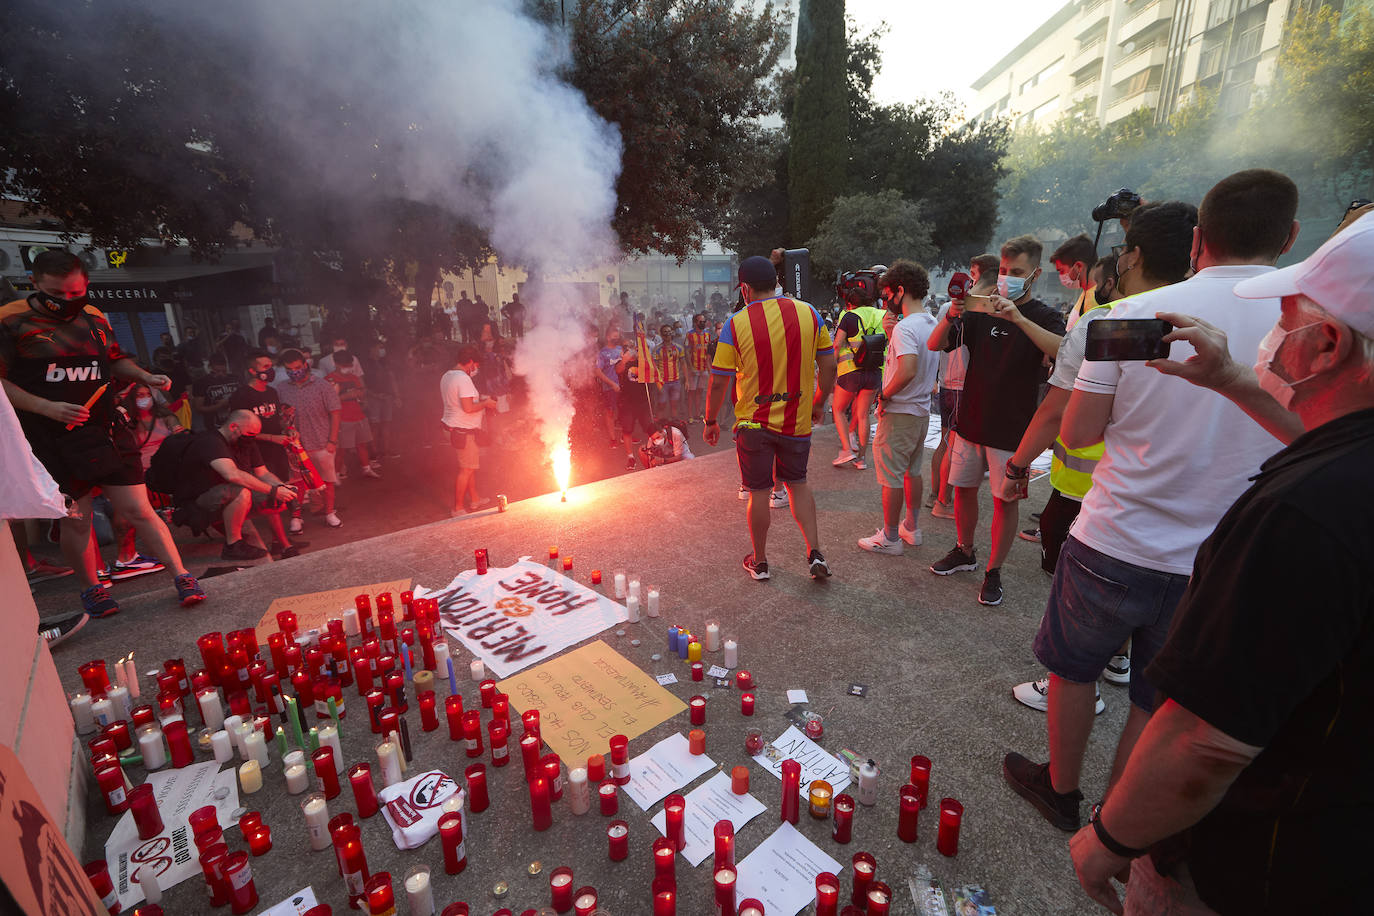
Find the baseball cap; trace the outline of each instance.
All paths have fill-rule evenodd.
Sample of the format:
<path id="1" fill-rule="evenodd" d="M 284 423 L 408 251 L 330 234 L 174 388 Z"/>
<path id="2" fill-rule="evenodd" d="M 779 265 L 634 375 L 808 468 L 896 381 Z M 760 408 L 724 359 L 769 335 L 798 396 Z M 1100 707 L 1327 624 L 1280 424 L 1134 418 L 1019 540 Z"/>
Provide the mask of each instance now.
<path id="1" fill-rule="evenodd" d="M 774 265 L 768 258 L 761 256 L 751 256 L 744 259 L 739 265 L 738 278 L 740 282 L 747 285 L 756 290 L 771 290 L 777 286 L 777 274 Z"/>
<path id="2" fill-rule="evenodd" d="M 1242 281 L 1234 287 L 1235 295 L 1242 298 L 1272 298 L 1301 294 L 1311 299 L 1331 315 L 1367 337 L 1374 337 L 1374 213 L 1367 213 L 1353 224 L 1327 241 L 1309 257 L 1297 264 Z"/>

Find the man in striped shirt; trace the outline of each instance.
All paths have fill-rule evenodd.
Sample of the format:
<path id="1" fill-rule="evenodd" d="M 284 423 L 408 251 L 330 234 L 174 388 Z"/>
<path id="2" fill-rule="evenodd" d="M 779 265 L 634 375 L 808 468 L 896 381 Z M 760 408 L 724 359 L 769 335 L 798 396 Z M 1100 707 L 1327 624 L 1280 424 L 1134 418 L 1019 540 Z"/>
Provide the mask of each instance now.
<path id="1" fill-rule="evenodd" d="M 714 341 L 714 335 L 707 325 L 705 313 L 698 313 L 693 316 L 693 329 L 685 335 L 687 356 L 686 393 L 688 415 L 690 419 L 704 419 L 704 394 L 711 365 L 710 347 Z"/>
<path id="2" fill-rule="evenodd" d="M 715 419 L 733 380 L 737 391 L 734 430 L 742 483 L 749 492 L 748 525 L 753 551 L 743 559 L 744 568 L 756 581 L 770 578 L 766 555 L 770 494 L 775 476 L 787 488 L 795 519 L 806 542 L 810 575 L 818 580 L 831 574 L 819 547 L 814 496 L 806 481 L 812 423 L 820 420 L 820 409 L 834 388 L 836 361 L 831 337 L 818 312 L 810 304 L 775 294 L 776 272 L 771 260 L 755 255 L 744 260 L 739 267 L 740 287 L 746 303 L 722 328 L 716 350 L 708 396 L 704 437 L 712 446 L 720 440 L 720 428 Z M 815 375 L 819 366 L 819 401 Z"/>

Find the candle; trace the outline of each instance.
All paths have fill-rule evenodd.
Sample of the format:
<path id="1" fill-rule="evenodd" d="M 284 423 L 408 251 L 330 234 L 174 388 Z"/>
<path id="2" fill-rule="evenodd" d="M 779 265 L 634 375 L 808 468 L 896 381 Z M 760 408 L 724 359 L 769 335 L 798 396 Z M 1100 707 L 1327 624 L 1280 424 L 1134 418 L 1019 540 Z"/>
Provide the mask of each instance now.
<path id="1" fill-rule="evenodd" d="M 132 720 L 135 730 L 148 725 L 155 724 L 156 720 L 155 710 L 152 705 L 142 704 L 132 709 Z"/>
<path id="2" fill-rule="evenodd" d="M 606 771 L 604 755 L 599 754 L 593 754 L 588 757 L 586 766 L 587 776 L 589 783 L 601 783 L 605 778 Z"/>
<path id="3" fill-rule="evenodd" d="M 700 662 L 702 655 L 702 642 L 694 640 L 687 645 L 687 660 L 690 662 Z"/>
<path id="4" fill-rule="evenodd" d="M 602 816 L 614 816 L 618 811 L 618 797 L 617 786 L 611 782 L 603 782 L 598 786 L 599 809 Z"/>
<path id="5" fill-rule="evenodd" d="M 814 716 L 806 720 L 804 731 L 807 737 L 814 741 L 819 741 L 823 734 L 823 724 L 821 718 L 812 714 Z"/>
<path id="6" fill-rule="evenodd" d="M 745 716 L 753 716 L 755 708 L 755 695 L 749 691 L 741 695 L 741 713 Z"/>
<path id="7" fill-rule="evenodd" d="M 706 700 L 702 695 L 697 695 L 692 697 L 689 701 L 690 720 L 691 724 L 699 726 L 705 724 L 706 712 Z"/>
<path id="8" fill-rule="evenodd" d="M 864 852 L 855 853 L 852 861 L 853 869 L 853 878 L 852 903 L 857 907 L 866 906 L 868 889 L 873 880 L 876 870 L 876 860 L 870 853 Z"/>
<path id="9" fill-rule="evenodd" d="M 446 873 L 451 875 L 460 873 L 466 866 L 467 862 L 463 837 L 462 816 L 460 812 L 449 812 L 442 815 L 438 822 L 438 829 L 440 834 Z"/>
<path id="10" fill-rule="evenodd" d="M 641 618 L 639 599 L 632 595 L 626 597 L 625 601 L 627 612 L 627 620 L 632 623 L 639 622 Z"/>
<path id="11" fill-rule="evenodd" d="M 918 816 L 920 809 L 920 800 L 918 790 L 913 786 L 908 784 L 902 786 L 899 791 L 899 817 L 897 831 L 899 839 L 910 844 L 917 840 L 918 827 Z"/>
<path id="12" fill-rule="evenodd" d="M 760 901 L 755 898 L 747 898 L 740 903 L 737 912 L 737 916 L 765 916 L 764 906 Z"/>
<path id="13" fill-rule="evenodd" d="M 92 712 L 94 720 L 97 726 L 102 728 L 107 725 L 116 720 L 114 705 L 107 697 L 102 697 L 92 703 Z"/>
<path id="14" fill-rule="evenodd" d="M 756 728 L 750 728 L 746 731 L 745 748 L 746 754 L 750 756 L 757 756 L 763 752 L 764 746 L 764 742 L 761 729 Z"/>
<path id="15" fill-rule="evenodd" d="M 486 725 L 490 747 L 493 767 L 503 767 L 509 763 L 509 724 L 493 717 Z"/>
<path id="16" fill-rule="evenodd" d="M 182 768 L 190 765 L 193 761 L 193 751 L 187 727 L 184 720 L 172 720 L 164 723 L 164 732 L 167 742 L 173 768 Z"/>
<path id="17" fill-rule="evenodd" d="M 320 747 L 312 753 L 311 758 L 317 781 L 317 791 L 323 794 L 326 799 L 332 799 L 340 795 L 340 786 L 338 778 L 338 772 L 333 750 L 329 747 Z"/>
<path id="18" fill-rule="evenodd" d="M 732 782 L 732 793 L 736 795 L 744 795 L 748 793 L 749 789 L 750 777 L 748 767 L 743 765 L 737 765 L 732 770 L 731 780 Z"/>
<path id="19" fill-rule="evenodd" d="M 221 728 L 225 720 L 221 701 L 217 690 L 212 687 L 196 691 L 197 705 L 206 727 L 213 731 Z"/>
<path id="20" fill-rule="evenodd" d="M 162 735 L 156 726 L 150 725 L 140 730 L 138 737 L 139 752 L 142 758 L 145 770 L 154 771 L 164 766 L 168 760 L 163 746 Z"/>
<path id="21" fill-rule="evenodd" d="M 855 801 L 850 795 L 841 793 L 833 798 L 833 816 L 832 839 L 838 844 L 848 844 L 851 840 L 853 816 L 855 808 Z"/>
<path id="22" fill-rule="evenodd" d="M 531 708 L 522 713 L 521 718 L 524 729 L 527 733 L 533 734 L 536 738 L 540 737 L 540 714 L 538 709 Z"/>
<path id="23" fill-rule="evenodd" d="M 569 556 L 562 558 L 562 571 L 566 574 L 573 570 L 573 558 Z"/>
<path id="24" fill-rule="evenodd" d="M 629 831 L 628 824 L 622 820 L 615 820 L 607 828 L 610 861 L 621 861 L 628 857 L 628 837 Z"/>
<path id="25" fill-rule="evenodd" d="M 920 799 L 920 808 L 925 809 L 927 805 L 929 780 L 932 764 L 928 757 L 917 755 L 911 758 L 911 773 L 910 784 L 915 787 Z"/>
<path id="26" fill-rule="evenodd" d="M 748 670 L 742 670 L 736 673 L 736 688 L 742 691 L 751 691 L 754 686 L 752 675 Z"/>
<path id="27" fill-rule="evenodd" d="M 82 735 L 94 732 L 96 728 L 95 718 L 92 712 L 92 697 L 87 693 L 79 691 L 73 695 L 70 701 L 70 706 L 77 733 Z"/>
<path id="28" fill-rule="evenodd" d="M 423 731 L 427 732 L 437 730 L 438 726 L 438 721 L 436 709 L 436 698 L 433 691 L 421 693 L 418 700 Z"/>
<path id="29" fill-rule="evenodd" d="M 641 581 L 636 577 L 628 579 L 628 588 L 627 595 L 639 599 L 641 596 Z"/>
<path id="30" fill-rule="evenodd" d="M 232 740 L 228 732 L 222 729 L 210 734 L 210 743 L 213 756 L 216 762 L 222 764 L 228 762 L 232 759 L 234 752 Z"/>
<path id="31" fill-rule="evenodd" d="M 617 785 L 626 785 L 630 781 L 628 750 L 628 738 L 623 735 L 615 735 L 608 741 L 611 752 L 611 779 Z"/>
<path id="32" fill-rule="evenodd" d="M 888 916 L 892 897 L 891 889 L 884 882 L 874 882 L 867 891 L 867 905 L 866 916 Z"/>
<path id="33" fill-rule="evenodd" d="M 572 909 L 574 892 L 572 868 L 565 866 L 560 866 L 552 871 L 549 878 L 551 901 L 551 905 L 556 913 L 565 913 Z"/>
<path id="34" fill-rule="evenodd" d="M 737 872 L 731 867 L 718 867 L 714 874 L 714 899 L 716 904 L 717 912 L 726 916 L 733 916 L 736 912 L 736 894 Z"/>
<path id="35" fill-rule="evenodd" d="M 660 592 L 655 588 L 650 587 L 647 592 L 647 597 L 646 612 L 648 617 L 657 618 L 660 614 Z"/>
<path id="36" fill-rule="evenodd" d="M 131 652 L 128 657 L 125 664 L 127 673 L 126 680 L 126 684 L 133 699 L 138 699 L 141 695 L 141 689 L 139 681 L 139 677 L 133 653 Z"/>
<path id="37" fill-rule="evenodd" d="M 231 853 L 225 858 L 222 870 L 228 884 L 231 907 L 231 912 L 237 916 L 247 913 L 257 905 L 258 897 L 251 869 L 248 863 L 248 853 L 241 851 Z"/>
<path id="38" fill-rule="evenodd" d="M 700 729 L 694 729 L 689 732 L 689 752 L 691 755 L 698 756 L 704 755 L 705 751 L 706 736 L 704 731 Z"/>
<path id="39" fill-rule="evenodd" d="M 655 872 L 655 877 L 675 882 L 676 878 L 675 871 L 675 862 L 676 852 L 672 841 L 665 837 L 659 837 L 653 841 L 652 850 Z"/>
<path id="40" fill-rule="evenodd" d="M 435 906 L 429 868 L 423 865 L 418 865 L 409 869 L 404 880 L 410 916 L 434 916 Z"/>
<path id="41" fill-rule="evenodd" d="M 690 644 L 695 638 L 690 632 L 684 630 L 679 633 L 678 642 L 678 657 L 683 660 L 688 660 Z"/>
<path id="42" fill-rule="evenodd" d="M 614 576 L 614 594 L 617 599 L 625 599 L 627 596 L 627 585 L 625 573 L 617 571 Z"/>
<path id="43" fill-rule="evenodd" d="M 937 840 L 937 850 L 942 854 L 948 857 L 956 856 L 958 849 L 958 843 L 963 811 L 963 805 L 953 798 L 943 798 L 940 803 Z"/>
<path id="44" fill-rule="evenodd" d="M 113 815 L 122 814 L 128 807 L 128 799 L 124 774 L 116 758 L 114 763 L 97 767 L 94 772 L 98 786 L 102 792 L 108 814 Z"/>
<path id="45" fill-rule="evenodd" d="M 861 805 L 872 806 L 877 803 L 877 788 L 878 772 L 876 763 L 870 758 L 860 767 L 857 800 Z"/>
<path id="46" fill-rule="evenodd" d="M 703 663 L 699 661 L 691 663 L 691 679 L 695 682 L 700 682 L 704 680 L 704 673 L 705 669 Z"/>
<path id="47" fill-rule="evenodd" d="M 445 664 L 447 669 L 450 691 L 450 695 L 457 695 L 456 678 L 452 658 L 450 657 L 445 659 Z M 447 653 L 447 644 L 443 643 L 446 655 Z"/>
<path id="48" fill-rule="evenodd" d="M 724 654 L 723 661 L 724 667 L 729 668 L 733 668 L 737 666 L 738 662 L 738 643 L 733 639 L 726 639 L 723 645 Z"/>
<path id="49" fill-rule="evenodd" d="M 379 872 L 372 874 L 365 882 L 365 895 L 369 912 L 378 916 L 390 916 L 395 913 L 392 880 L 389 872 Z"/>
<path id="50" fill-rule="evenodd" d="M 102 730 L 103 734 L 108 737 L 115 743 L 118 752 L 130 750 L 133 746 L 133 740 L 128 723 L 122 719 L 111 723 Z"/>
<path id="51" fill-rule="evenodd" d="M 318 739 L 321 747 L 329 747 L 333 750 L 336 763 L 343 760 L 339 728 L 338 724 L 326 724 L 318 728 Z"/>
<path id="52" fill-rule="evenodd" d="M 822 780 L 814 780 L 809 787 L 809 808 L 812 818 L 823 819 L 830 816 L 833 788 L 829 782 Z"/>
<path id="53" fill-rule="evenodd" d="M 782 762 L 781 767 L 782 787 L 781 810 L 781 820 L 789 822 L 795 826 L 799 817 L 799 799 L 801 766 L 796 760 L 788 759 Z"/>
<path id="54" fill-rule="evenodd" d="M 568 783 L 569 805 L 574 815 L 582 815 L 589 812 L 591 803 L 587 772 L 585 768 L 578 767 L 568 770 Z"/>
<path id="55" fill-rule="evenodd" d="M 248 760 L 239 766 L 238 773 L 241 791 L 245 794 L 253 794 L 262 788 L 262 777 L 261 768 L 256 760 Z"/>
<path id="56" fill-rule="evenodd" d="M 486 669 L 481 659 L 473 659 L 470 665 L 470 674 L 473 681 L 480 682 L 486 678 Z"/>
<path id="57" fill-rule="evenodd" d="M 678 794 L 670 794 L 665 801 L 665 836 L 673 842 L 675 851 L 681 851 L 685 846 L 685 798 Z"/>
<path id="58" fill-rule="evenodd" d="M 385 786 L 394 785 L 402 780 L 402 773 L 399 746 L 393 741 L 388 739 L 377 746 L 376 750 L 382 779 Z"/>
<path id="59" fill-rule="evenodd" d="M 676 916 L 676 887 L 675 882 L 665 881 L 656 878 L 652 883 L 651 891 L 653 898 L 653 916 Z"/>
<path id="60" fill-rule="evenodd" d="M 498 720 L 508 726 L 510 725 L 509 708 L 510 708 L 509 697 L 503 693 L 497 692 L 493 698 L 492 705 L 492 716 L 493 720 Z"/>
<path id="61" fill-rule="evenodd" d="M 539 775 L 540 756 L 539 751 L 540 742 L 537 735 L 526 731 L 519 740 L 519 744 L 527 783 Z"/>
<path id="62" fill-rule="evenodd" d="M 145 901 L 149 906 L 159 904 L 162 899 L 162 890 L 157 880 L 157 874 L 149 865 L 139 866 L 135 875 L 138 884 L 143 893 Z"/>
<path id="63" fill-rule="evenodd" d="M 363 818 L 367 818 L 377 813 L 379 807 L 372 778 L 370 766 L 363 762 L 355 765 L 348 770 L 348 777 L 352 790 L 358 815 Z"/>
<path id="64" fill-rule="evenodd" d="M 288 793 L 295 796 L 306 790 L 308 786 L 308 775 L 306 767 L 301 763 L 289 765 L 285 768 L 285 780 Z"/>
<path id="65" fill-rule="evenodd" d="M 243 739 L 245 750 L 248 757 L 256 761 L 260 768 L 266 768 L 269 763 L 269 757 L 266 745 L 266 739 L 264 735 L 248 725 L 250 731 Z"/>
<path id="66" fill-rule="evenodd" d="M 222 842 L 201 852 L 200 861 L 210 894 L 210 905 L 217 907 L 227 905 L 230 901 L 228 884 L 222 870 L 228 855 L 227 847 Z"/>
<path id="67" fill-rule="evenodd" d="M 298 702 L 296 697 L 287 696 L 288 714 L 296 747 L 304 749 L 306 747 L 302 729 Z"/>
<path id="68" fill-rule="evenodd" d="M 593 916 L 597 911 L 597 895 L 594 888 L 589 886 L 578 889 L 575 895 L 574 906 L 575 916 Z"/>
<path id="69" fill-rule="evenodd" d="M 722 819 L 717 821 L 713 828 L 714 846 L 713 870 L 735 867 L 735 836 L 733 823 L 728 819 Z"/>
<path id="70" fill-rule="evenodd" d="M 343 612 L 343 622 L 344 632 L 347 637 L 356 637 L 360 635 L 361 630 L 359 622 L 359 615 L 358 610 L 355 606 L 354 608 L 346 608 Z"/>
<path id="71" fill-rule="evenodd" d="M 149 840 L 163 832 L 164 824 L 158 808 L 152 785 L 146 782 L 134 788 L 127 796 L 128 807 L 140 839 Z"/>
<path id="72" fill-rule="evenodd" d="M 541 764 L 543 776 L 549 782 L 551 802 L 561 800 L 563 792 L 561 761 L 556 754 L 547 754 L 541 760 Z"/>
<path id="73" fill-rule="evenodd" d="M 704 647 L 706 651 L 711 652 L 718 651 L 721 647 L 720 628 L 719 623 L 713 620 L 706 621 L 705 636 L 705 642 Z"/>
<path id="74" fill-rule="evenodd" d="M 550 793 L 549 782 L 541 776 L 536 778 L 528 784 L 530 795 L 533 824 L 534 830 L 539 831 L 547 830 L 552 824 Z"/>
<path id="75" fill-rule="evenodd" d="M 487 809 L 489 805 L 489 799 L 486 770 L 483 764 L 478 763 L 468 766 L 465 771 L 471 810 L 475 814 Z"/>
<path id="76" fill-rule="evenodd" d="M 114 719 L 127 719 L 131 717 L 133 705 L 129 689 L 125 686 L 115 686 L 107 691 L 106 698 L 112 703 Z"/>
<path id="77" fill-rule="evenodd" d="M 590 573 L 590 583 L 593 585 L 598 585 L 602 584 L 602 571 L 599 569 L 593 569 Z"/>
<path id="78" fill-rule="evenodd" d="M 463 727 L 466 750 L 466 756 L 470 758 L 480 757 L 484 750 L 482 737 L 481 714 L 479 710 L 471 710 L 464 713 L 463 718 Z"/>
<path id="79" fill-rule="evenodd" d="M 839 889 L 839 878 L 832 872 L 822 872 L 817 875 L 815 880 L 816 894 L 815 904 L 816 916 L 837 916 Z"/>
<path id="80" fill-rule="evenodd" d="M 329 816 L 327 803 L 323 795 L 316 793 L 311 793 L 302 803 L 302 809 L 310 843 L 311 849 L 317 851 L 327 848 L 331 842 L 327 827 Z"/>
<path id="81" fill-rule="evenodd" d="M 248 835 L 247 840 L 251 854 L 256 857 L 264 854 L 272 849 L 271 832 L 269 825 L 259 825 Z"/>

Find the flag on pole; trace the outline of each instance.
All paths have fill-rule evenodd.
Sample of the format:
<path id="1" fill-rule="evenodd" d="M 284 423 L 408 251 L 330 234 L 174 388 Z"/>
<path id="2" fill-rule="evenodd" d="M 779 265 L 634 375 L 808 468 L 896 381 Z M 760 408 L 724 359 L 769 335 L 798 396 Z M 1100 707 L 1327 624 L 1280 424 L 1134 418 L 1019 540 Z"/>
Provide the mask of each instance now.
<path id="1" fill-rule="evenodd" d="M 641 313 L 636 313 L 634 320 L 634 328 L 638 350 L 639 380 L 644 383 L 654 385 L 662 384 L 662 372 L 656 361 L 647 341 L 645 322 L 645 316 Z"/>

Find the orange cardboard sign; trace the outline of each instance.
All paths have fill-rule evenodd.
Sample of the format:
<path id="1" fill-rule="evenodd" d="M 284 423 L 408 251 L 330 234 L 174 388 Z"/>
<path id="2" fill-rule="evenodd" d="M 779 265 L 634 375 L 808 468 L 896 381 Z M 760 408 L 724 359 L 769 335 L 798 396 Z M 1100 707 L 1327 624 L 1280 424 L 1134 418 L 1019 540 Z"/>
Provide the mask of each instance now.
<path id="1" fill-rule="evenodd" d="M 279 611 L 291 610 L 297 615 L 298 629 L 303 632 L 313 628 L 324 630 L 329 619 L 342 617 L 345 610 L 354 607 L 355 596 L 366 593 L 374 598 L 374 609 L 376 595 L 387 592 L 392 593 L 398 620 L 401 609 L 398 593 L 411 589 L 411 579 L 406 579 L 338 589 L 275 599 L 257 624 L 256 629 L 259 643 L 264 645 L 270 634 L 278 631 L 276 615 Z"/>

